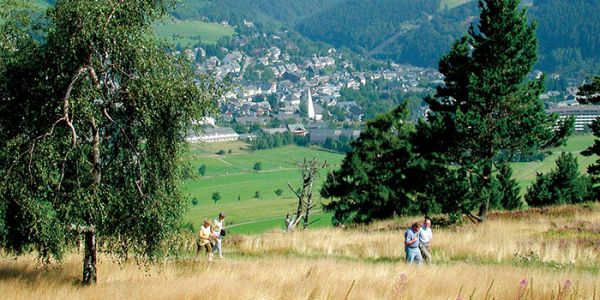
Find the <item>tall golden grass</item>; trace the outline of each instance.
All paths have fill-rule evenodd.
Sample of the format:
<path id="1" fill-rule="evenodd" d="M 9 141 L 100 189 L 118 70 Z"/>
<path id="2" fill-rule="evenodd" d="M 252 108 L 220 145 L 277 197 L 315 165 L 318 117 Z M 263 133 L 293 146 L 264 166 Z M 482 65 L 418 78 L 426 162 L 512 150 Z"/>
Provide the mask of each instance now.
<path id="1" fill-rule="evenodd" d="M 133 262 L 120 265 L 105 256 L 99 255 L 99 284 L 91 287 L 80 287 L 81 257 L 75 254 L 68 255 L 63 263 L 46 270 L 30 256 L 16 260 L 7 257 L 0 259 L 0 299 L 204 299 L 489 299 L 600 299 L 600 207 L 593 205 L 589 208 L 569 206 L 546 211 L 535 210 L 521 214 L 495 214 L 485 224 L 440 229 L 434 228 L 434 264 L 417 266 L 405 264 L 402 238 L 405 219 L 378 223 L 374 225 L 349 229 L 326 229 L 299 231 L 292 233 L 272 232 L 257 236 L 231 237 L 225 247 L 226 259 L 208 263 L 203 256 L 199 259 L 187 257 L 172 259 L 141 269 Z"/>

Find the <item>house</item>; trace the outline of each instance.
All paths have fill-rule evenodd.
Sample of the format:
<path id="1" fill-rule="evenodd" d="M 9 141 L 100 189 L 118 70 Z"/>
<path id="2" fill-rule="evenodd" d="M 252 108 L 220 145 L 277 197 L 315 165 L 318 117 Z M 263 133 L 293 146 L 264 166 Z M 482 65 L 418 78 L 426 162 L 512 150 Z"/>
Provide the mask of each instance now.
<path id="1" fill-rule="evenodd" d="M 190 142 L 205 142 L 209 143 L 213 142 L 234 141 L 239 139 L 239 135 L 231 128 L 227 127 L 217 127 L 215 128 L 207 128 L 203 130 L 202 134 L 197 135 L 193 134 L 189 136 L 186 140 Z"/>
<path id="2" fill-rule="evenodd" d="M 295 123 L 297 124 L 288 124 L 287 126 L 289 130 L 290 131 L 294 134 L 300 136 L 305 136 L 307 133 L 307 131 L 303 124 L 299 123 Z"/>

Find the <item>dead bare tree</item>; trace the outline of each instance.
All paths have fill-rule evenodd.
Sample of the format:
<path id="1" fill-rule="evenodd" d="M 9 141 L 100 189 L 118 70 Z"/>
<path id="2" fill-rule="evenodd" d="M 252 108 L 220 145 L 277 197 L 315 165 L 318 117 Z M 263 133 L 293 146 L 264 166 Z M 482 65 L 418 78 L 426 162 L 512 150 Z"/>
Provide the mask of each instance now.
<path id="1" fill-rule="evenodd" d="M 295 217 L 287 224 L 287 231 L 291 231 L 295 229 L 301 220 L 303 220 L 303 228 L 307 228 L 309 224 L 310 213 L 313 208 L 313 192 L 312 192 L 314 181 L 320 170 L 325 168 L 328 164 L 325 160 L 322 164 L 316 157 L 308 161 L 305 157 L 304 161 L 297 163 L 302 175 L 302 187 L 296 190 L 288 181 L 288 186 L 292 192 L 298 197 L 298 203 Z"/>

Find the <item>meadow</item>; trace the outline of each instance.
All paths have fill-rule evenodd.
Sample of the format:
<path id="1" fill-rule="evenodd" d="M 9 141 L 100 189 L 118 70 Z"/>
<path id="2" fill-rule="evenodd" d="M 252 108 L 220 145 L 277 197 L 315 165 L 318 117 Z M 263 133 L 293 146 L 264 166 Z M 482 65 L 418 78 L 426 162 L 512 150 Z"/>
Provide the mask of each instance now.
<path id="1" fill-rule="evenodd" d="M 473 0 L 442 0 L 440 3 L 439 10 L 450 9 L 454 8 L 469 2 Z"/>
<path id="2" fill-rule="evenodd" d="M 493 212 L 484 224 L 466 224 L 444 228 L 434 227 L 433 264 L 420 266 L 404 264 L 402 231 L 415 219 L 405 218 L 345 229 L 323 228 L 286 233 L 271 231 L 259 235 L 226 237 L 224 259 L 208 263 L 205 255 L 196 258 L 192 253 L 193 237 L 182 238 L 189 241 L 182 256 L 168 258 L 152 265 L 139 265 L 134 262 L 117 263 L 105 254 L 99 254 L 98 285 L 83 288 L 79 283 L 81 271 L 81 254 L 75 252 L 68 255 L 62 264 L 44 269 L 32 255 L 16 259 L 4 255 L 0 256 L 0 291 L 3 299 L 208 299 L 514 299 L 600 299 L 600 203 L 588 203 L 583 205 L 535 209 L 524 212 Z"/>
<path id="3" fill-rule="evenodd" d="M 214 144 L 192 145 L 190 160 L 192 170 L 196 171 L 202 165 L 206 166 L 206 174 L 185 182 L 184 191 L 190 199 L 197 198 L 198 205 L 191 205 L 184 221 L 193 223 L 194 228 L 198 228 L 204 218 L 213 218 L 221 211 L 226 212 L 228 226 L 237 233 L 256 233 L 283 226 L 285 214 L 295 212 L 297 200 L 288 186 L 288 182 L 295 188 L 300 187 L 301 175 L 297 164 L 305 158 L 310 159 L 315 158 L 328 163 L 328 167 L 320 172 L 314 191 L 316 204 L 320 203 L 321 199 L 317 193 L 328 171 L 339 166 L 343 156 L 339 154 L 317 148 L 291 146 L 255 151 L 250 151 L 247 144 L 240 142 L 229 142 Z M 315 226 L 330 226 L 330 216 L 317 208 L 314 213 Z M 216 203 L 211 199 L 214 192 L 220 193 L 221 199 Z M 259 172 L 253 171 L 254 163 L 261 162 L 262 168 Z M 279 197 L 275 193 L 278 188 L 284 193 Z M 226 153 L 222 155 L 215 154 L 221 149 Z M 255 198 L 256 191 L 260 194 L 259 198 Z"/>
<path id="4" fill-rule="evenodd" d="M 230 26 L 214 23 L 210 23 L 193 20 L 178 20 L 173 18 L 169 18 L 155 25 L 154 28 L 156 34 L 159 38 L 163 38 L 174 44 L 180 43 L 184 47 L 190 47 L 200 42 L 207 44 L 215 44 L 220 39 L 227 36 L 232 36 L 234 32 L 234 28 Z"/>
<path id="5" fill-rule="evenodd" d="M 263 232 L 270 229 L 283 227 L 285 214 L 295 212 L 296 198 L 286 184 L 290 182 L 294 188 L 300 186 L 300 173 L 297 166 L 299 160 L 315 158 L 328 162 L 329 167 L 321 173 L 314 188 L 317 205 L 323 201 L 317 194 L 328 171 L 339 167 L 344 155 L 328 151 L 315 147 L 310 148 L 294 146 L 288 146 L 264 150 L 251 151 L 249 145 L 240 141 L 220 143 L 193 144 L 188 159 L 194 173 L 202 165 L 206 166 L 205 176 L 199 176 L 184 183 L 184 190 L 190 199 L 195 198 L 199 201 L 198 205 L 190 205 L 189 210 L 185 217 L 185 222 L 190 222 L 196 230 L 204 218 L 214 218 L 221 211 L 226 212 L 228 216 L 227 221 L 233 232 L 247 234 Z M 585 173 L 587 166 L 593 162 L 596 158 L 580 156 L 580 151 L 593 144 L 593 136 L 589 134 L 572 136 L 566 146 L 551 150 L 552 154 L 547 156 L 545 160 L 523 163 L 513 163 L 514 176 L 519 183 L 523 194 L 535 179 L 536 174 L 548 172 L 555 167 L 555 161 L 562 151 L 571 152 L 578 157 L 581 172 Z M 330 225 L 331 215 L 323 213 L 317 206 L 314 216 L 316 223 L 311 225 L 318 227 Z M 214 192 L 219 192 L 222 198 L 216 203 L 210 198 Z M 262 170 L 256 173 L 252 168 L 256 162 L 261 162 Z M 276 188 L 284 191 L 280 197 L 275 194 Z M 260 199 L 255 198 L 256 191 L 260 193 Z M 222 155 L 215 154 L 221 150 L 226 153 Z"/>

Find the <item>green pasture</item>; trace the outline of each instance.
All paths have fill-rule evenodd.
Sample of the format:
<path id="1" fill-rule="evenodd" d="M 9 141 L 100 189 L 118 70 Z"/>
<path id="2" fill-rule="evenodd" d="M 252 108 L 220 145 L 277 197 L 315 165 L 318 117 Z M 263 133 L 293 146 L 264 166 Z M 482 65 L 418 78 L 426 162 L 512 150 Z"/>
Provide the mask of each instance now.
<path id="1" fill-rule="evenodd" d="M 210 23 L 192 20 L 187 20 L 183 21 L 179 20 L 171 19 L 155 25 L 154 30 L 158 37 L 166 39 L 174 44 L 179 43 L 183 46 L 191 46 L 199 42 L 206 44 L 215 44 L 220 39 L 227 36 L 232 36 L 234 32 L 234 28 L 216 23 Z"/>
<path id="2" fill-rule="evenodd" d="M 457 7 L 464 4 L 473 1 L 471 0 L 441 0 L 440 3 L 439 10 L 443 10 L 447 8 L 450 9 Z"/>
<path id="3" fill-rule="evenodd" d="M 550 149 L 552 155 L 547 156 L 544 161 L 540 161 L 521 163 L 513 163 L 512 165 L 514 173 L 513 174 L 521 186 L 523 194 L 526 190 L 526 188 L 534 182 L 537 173 L 545 173 L 555 168 L 555 162 L 561 152 L 570 152 L 577 156 L 577 157 L 581 173 L 586 173 L 588 166 L 594 162 L 597 158 L 593 157 L 585 157 L 580 154 L 580 152 L 593 144 L 594 138 L 592 134 L 578 134 L 571 137 L 565 146 L 553 149 Z"/>
<path id="4" fill-rule="evenodd" d="M 195 206 L 191 205 L 184 221 L 191 222 L 196 229 L 204 218 L 213 218 L 221 211 L 227 212 L 227 223 L 233 225 L 232 230 L 236 233 L 252 233 L 261 232 L 273 228 L 282 227 L 285 214 L 294 212 L 296 207 L 296 198 L 288 186 L 288 182 L 295 188 L 300 187 L 301 175 L 296 163 L 305 159 L 315 158 L 328 162 L 329 167 L 321 172 L 314 187 L 316 207 L 314 220 L 319 219 L 313 226 L 329 224 L 331 216 L 323 216 L 319 209 L 320 198 L 318 192 L 328 170 L 338 167 L 344 155 L 314 148 L 291 146 L 255 151 L 248 151 L 248 145 L 238 142 L 228 142 L 228 143 L 192 145 L 190 163 L 195 172 L 203 164 L 207 166 L 206 174 L 195 179 L 186 181 L 183 189 L 190 199 L 194 198 L 198 199 L 199 204 Z M 211 198 L 214 192 L 220 192 L 221 198 L 216 204 Z M 257 173 L 253 169 L 254 164 L 260 161 L 263 169 Z M 284 191 L 280 197 L 274 193 L 278 188 Z M 214 154 L 221 149 L 227 152 L 223 155 Z M 254 198 L 257 190 L 260 194 L 260 199 Z M 228 153 L 231 148 L 232 154 Z"/>

